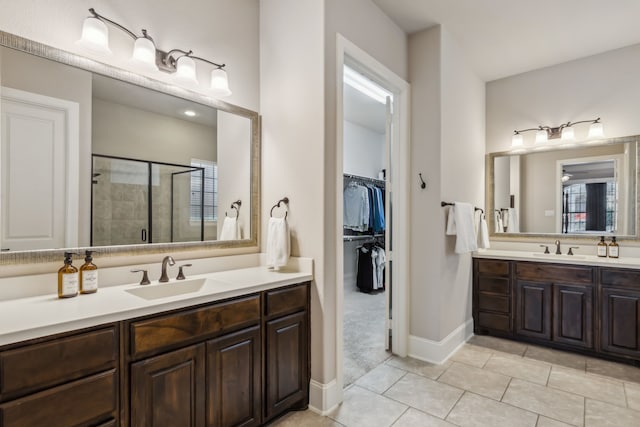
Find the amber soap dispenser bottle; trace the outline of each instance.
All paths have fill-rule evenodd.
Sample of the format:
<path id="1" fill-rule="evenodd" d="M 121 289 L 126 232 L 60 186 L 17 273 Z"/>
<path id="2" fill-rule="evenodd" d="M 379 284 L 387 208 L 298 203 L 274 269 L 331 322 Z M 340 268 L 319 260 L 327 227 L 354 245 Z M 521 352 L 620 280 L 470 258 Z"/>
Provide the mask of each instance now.
<path id="1" fill-rule="evenodd" d="M 85 263 L 81 266 L 79 270 L 80 280 L 79 284 L 80 288 L 80 294 L 86 294 L 93 293 L 97 292 L 98 286 L 98 267 L 92 262 L 93 260 L 92 255 L 94 251 L 87 250 L 85 253 Z"/>
<path id="2" fill-rule="evenodd" d="M 58 298 L 68 298 L 77 296 L 79 288 L 79 280 L 78 269 L 72 265 L 72 255 L 75 253 L 65 252 L 64 266 L 58 270 Z"/>

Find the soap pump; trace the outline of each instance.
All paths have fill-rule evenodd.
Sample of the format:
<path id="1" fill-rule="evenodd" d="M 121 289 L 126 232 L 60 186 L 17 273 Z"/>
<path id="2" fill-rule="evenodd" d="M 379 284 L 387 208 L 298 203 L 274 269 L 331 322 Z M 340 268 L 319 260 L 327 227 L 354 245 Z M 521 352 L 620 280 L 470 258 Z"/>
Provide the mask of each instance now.
<path id="1" fill-rule="evenodd" d="M 616 241 L 616 237 L 612 235 L 612 240 L 609 244 L 608 248 L 608 256 L 611 258 L 618 258 L 619 256 L 619 245 Z"/>
<path id="2" fill-rule="evenodd" d="M 600 240 L 600 241 L 597 245 L 597 256 L 600 257 L 607 257 L 608 251 L 608 246 L 606 242 L 605 241 L 605 237 L 601 235 Z"/>
<path id="3" fill-rule="evenodd" d="M 79 280 L 78 269 L 72 265 L 72 258 L 73 252 L 65 252 L 64 266 L 58 270 L 58 298 L 68 298 L 77 296 L 79 288 Z"/>
<path id="4" fill-rule="evenodd" d="M 92 255 L 94 251 L 86 250 L 85 253 L 85 263 L 81 266 L 79 270 L 80 280 L 79 285 L 81 294 L 86 294 L 93 293 L 97 292 L 98 286 L 98 267 L 92 262 L 93 260 Z"/>

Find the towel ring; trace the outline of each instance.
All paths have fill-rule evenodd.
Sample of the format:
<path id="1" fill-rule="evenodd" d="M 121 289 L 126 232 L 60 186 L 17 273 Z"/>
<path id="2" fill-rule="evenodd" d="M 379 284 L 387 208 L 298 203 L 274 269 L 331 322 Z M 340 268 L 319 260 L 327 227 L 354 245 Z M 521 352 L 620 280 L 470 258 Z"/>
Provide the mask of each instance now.
<path id="1" fill-rule="evenodd" d="M 242 203 L 241 200 L 237 200 L 231 204 L 231 209 L 235 209 L 236 211 L 236 220 L 239 216 L 239 209 Z M 226 210 L 225 213 L 225 217 L 227 217 L 228 216 Z"/>
<path id="2" fill-rule="evenodd" d="M 285 197 L 281 199 L 271 208 L 270 213 L 270 217 L 273 217 L 273 211 L 276 207 L 280 207 L 282 202 L 283 204 L 284 202 L 286 210 L 284 218 L 286 219 L 288 214 L 288 210 L 289 198 L 287 197 Z"/>

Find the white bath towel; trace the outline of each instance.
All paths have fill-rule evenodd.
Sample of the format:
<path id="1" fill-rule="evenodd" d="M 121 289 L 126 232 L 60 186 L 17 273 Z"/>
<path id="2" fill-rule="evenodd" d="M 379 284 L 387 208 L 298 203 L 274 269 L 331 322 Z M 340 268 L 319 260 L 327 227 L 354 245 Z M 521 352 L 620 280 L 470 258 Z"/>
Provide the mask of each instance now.
<path id="1" fill-rule="evenodd" d="M 219 240 L 237 240 L 241 239 L 241 233 L 239 223 L 236 217 L 231 217 L 225 216 L 221 231 Z"/>
<path id="2" fill-rule="evenodd" d="M 518 233 L 520 232 L 519 227 L 519 222 L 517 209 L 513 208 L 509 208 L 508 211 L 508 219 L 507 232 L 510 233 Z"/>
<path id="3" fill-rule="evenodd" d="M 286 265 L 288 262 L 290 254 L 290 235 L 287 221 L 285 217 L 281 218 L 270 217 L 268 224 L 266 250 L 266 262 L 268 267 L 274 270 L 278 270 Z"/>
<path id="4" fill-rule="evenodd" d="M 490 247 L 488 228 L 485 215 L 481 213 L 480 217 L 478 231 L 478 237 L 477 242 L 478 248 L 485 249 L 491 248 Z"/>
<path id="5" fill-rule="evenodd" d="M 477 237 L 475 232 L 474 215 L 475 210 L 472 204 L 461 202 L 455 202 L 453 207 L 449 208 L 449 214 L 446 233 L 448 235 L 456 235 L 456 239 L 455 252 L 459 254 L 472 252 L 478 249 L 477 242 Z"/>
<path id="6" fill-rule="evenodd" d="M 494 214 L 494 225 L 495 233 L 502 233 L 504 232 L 504 228 L 503 224 L 502 215 L 501 211 L 495 211 Z"/>

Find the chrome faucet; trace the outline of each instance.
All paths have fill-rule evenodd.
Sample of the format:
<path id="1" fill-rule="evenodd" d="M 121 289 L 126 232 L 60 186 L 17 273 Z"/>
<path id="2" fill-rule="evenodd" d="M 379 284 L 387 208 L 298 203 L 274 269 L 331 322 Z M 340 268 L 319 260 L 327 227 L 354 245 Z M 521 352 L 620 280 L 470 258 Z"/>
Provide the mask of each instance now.
<path id="1" fill-rule="evenodd" d="M 172 267 L 175 263 L 174 259 L 170 256 L 167 256 L 163 258 L 162 263 L 162 273 L 159 282 L 168 282 L 169 280 L 167 273 L 167 264 L 171 265 Z"/>
<path id="2" fill-rule="evenodd" d="M 561 241 L 557 240 L 553 243 L 556 245 L 556 250 L 555 254 L 557 255 L 561 255 L 560 242 Z"/>

